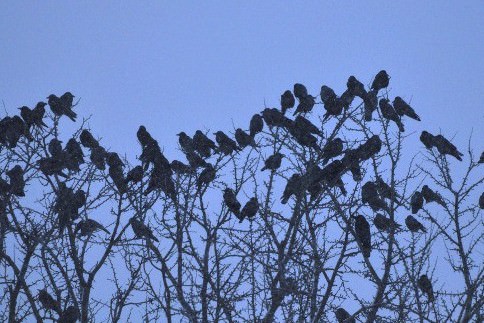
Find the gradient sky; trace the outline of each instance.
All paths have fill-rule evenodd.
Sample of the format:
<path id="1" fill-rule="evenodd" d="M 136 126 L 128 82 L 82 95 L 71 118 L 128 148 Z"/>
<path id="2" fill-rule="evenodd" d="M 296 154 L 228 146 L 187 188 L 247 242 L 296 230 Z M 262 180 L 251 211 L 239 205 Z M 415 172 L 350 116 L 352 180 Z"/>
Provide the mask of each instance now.
<path id="1" fill-rule="evenodd" d="M 473 142 L 479 146 L 479 138 L 484 138 L 484 90 L 484 33 L 483 29 L 484 3 L 480 1 L 453 2 L 441 1 L 404 1 L 397 3 L 382 1 L 349 1 L 344 5 L 334 2 L 310 2 L 294 4 L 281 1 L 211 1 L 202 3 L 149 1 L 145 2 L 51 1 L 1 1 L 0 9 L 0 99 L 10 113 L 16 113 L 15 108 L 25 104 L 31 106 L 51 93 L 61 94 L 69 90 L 82 99 L 76 110 L 83 118 L 92 115 L 91 126 L 107 147 L 132 157 L 139 152 L 135 134 L 139 125 L 143 123 L 164 148 L 168 158 L 176 157 L 177 133 L 183 130 L 192 135 L 196 129 L 233 130 L 233 125 L 246 127 L 251 114 L 262 110 L 264 103 L 270 106 L 278 105 L 280 94 L 297 82 L 305 83 L 312 94 L 318 94 L 322 84 L 330 85 L 339 93 L 343 92 L 348 75 L 354 75 L 366 84 L 370 83 L 375 73 L 385 68 L 391 76 L 392 94 L 409 99 L 424 121 L 411 127 L 409 131 L 427 130 L 444 134 L 465 145 L 473 127 Z"/>

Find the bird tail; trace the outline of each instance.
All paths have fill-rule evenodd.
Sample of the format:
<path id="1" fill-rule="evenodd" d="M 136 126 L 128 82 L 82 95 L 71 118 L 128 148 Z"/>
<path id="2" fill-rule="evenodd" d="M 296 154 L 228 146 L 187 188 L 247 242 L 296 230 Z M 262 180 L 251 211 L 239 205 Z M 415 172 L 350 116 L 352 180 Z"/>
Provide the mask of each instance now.
<path id="1" fill-rule="evenodd" d="M 404 132 L 405 131 L 403 123 L 399 120 L 397 123 L 397 127 L 398 126 L 400 132 Z"/>
<path id="2" fill-rule="evenodd" d="M 69 109 L 66 109 L 65 115 L 67 116 L 74 122 L 76 121 L 77 115 L 75 112 Z"/>

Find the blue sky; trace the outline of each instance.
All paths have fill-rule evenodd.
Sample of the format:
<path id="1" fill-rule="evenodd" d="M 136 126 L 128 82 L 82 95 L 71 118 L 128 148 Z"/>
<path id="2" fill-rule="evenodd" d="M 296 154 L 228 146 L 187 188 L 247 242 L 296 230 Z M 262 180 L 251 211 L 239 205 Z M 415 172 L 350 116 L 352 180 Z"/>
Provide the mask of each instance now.
<path id="1" fill-rule="evenodd" d="M 408 98 L 424 120 L 421 124 L 413 124 L 409 131 L 419 131 L 425 128 L 432 132 L 441 131 L 464 145 L 472 127 L 476 145 L 483 136 L 484 45 L 482 22 L 484 7 L 481 1 L 467 1 L 465 6 L 457 2 L 427 1 L 407 1 L 396 3 L 377 1 L 350 1 L 343 5 L 335 2 L 318 2 L 294 3 L 277 1 L 243 2 L 210 1 L 199 5 L 194 2 L 98 2 L 93 1 L 33 2 L 3 1 L 0 5 L 0 98 L 9 112 L 24 104 L 31 105 L 51 93 L 61 94 L 68 89 L 83 100 L 76 110 L 82 117 L 92 116 L 91 125 L 97 135 L 104 138 L 104 145 L 133 157 L 138 151 L 135 134 L 139 124 L 145 124 L 172 158 L 176 156 L 177 133 L 183 130 L 192 135 L 196 129 L 233 130 L 232 125 L 246 126 L 251 115 L 261 110 L 265 103 L 269 106 L 278 104 L 280 94 L 297 82 L 305 83 L 312 94 L 317 94 L 322 84 L 330 85 L 340 93 L 344 90 L 347 77 L 353 74 L 367 85 L 378 70 L 386 69 L 391 76 L 392 94 Z"/>

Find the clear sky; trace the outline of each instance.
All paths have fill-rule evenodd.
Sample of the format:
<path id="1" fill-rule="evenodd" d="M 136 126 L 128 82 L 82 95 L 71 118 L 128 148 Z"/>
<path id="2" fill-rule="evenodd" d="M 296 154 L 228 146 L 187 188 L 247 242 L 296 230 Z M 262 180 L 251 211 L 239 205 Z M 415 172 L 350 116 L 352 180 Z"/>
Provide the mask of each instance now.
<path id="1" fill-rule="evenodd" d="M 26 104 L 31 106 L 51 93 L 61 94 L 69 90 L 82 99 L 77 111 L 81 117 L 92 116 L 91 125 L 96 135 L 103 137 L 106 146 L 132 157 L 139 152 L 135 134 L 139 125 L 144 124 L 165 149 L 169 158 L 176 157 L 177 133 L 184 130 L 191 135 L 197 129 L 232 130 L 234 126 L 246 126 L 251 115 L 267 105 L 277 105 L 281 93 L 297 82 L 305 83 L 312 94 L 318 94 L 321 84 L 331 85 L 340 94 L 345 88 L 347 77 L 353 74 L 367 85 L 378 70 L 386 69 L 392 78 L 393 94 L 409 99 L 424 121 L 420 124 L 413 123 L 409 131 L 439 131 L 465 145 L 473 127 L 474 141 L 480 151 L 479 138 L 484 138 L 484 80 L 484 33 L 483 29 L 484 3 L 480 1 L 403 1 L 396 3 L 385 1 L 346 1 L 344 5 L 334 1 L 290 2 L 276 1 L 206 1 L 201 4 L 194 1 L 147 1 L 143 2 L 95 1 L 1 1 L 0 7 L 0 98 L 10 113 L 16 113 L 15 108 Z"/>

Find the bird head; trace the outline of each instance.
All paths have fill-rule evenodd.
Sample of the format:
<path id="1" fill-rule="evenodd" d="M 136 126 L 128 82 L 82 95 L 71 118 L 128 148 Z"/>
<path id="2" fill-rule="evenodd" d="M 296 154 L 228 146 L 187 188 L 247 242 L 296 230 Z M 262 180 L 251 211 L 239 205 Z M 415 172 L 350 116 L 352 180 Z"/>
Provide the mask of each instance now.
<path id="1" fill-rule="evenodd" d="M 56 95 L 52 94 L 51 94 L 46 98 L 50 100 L 58 99 L 58 97 Z"/>

